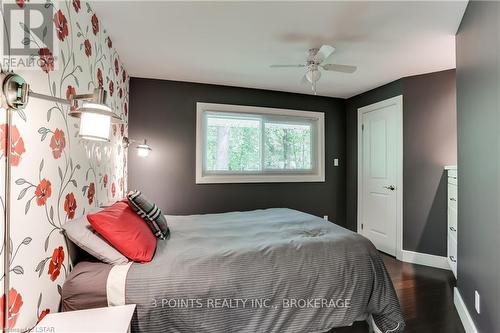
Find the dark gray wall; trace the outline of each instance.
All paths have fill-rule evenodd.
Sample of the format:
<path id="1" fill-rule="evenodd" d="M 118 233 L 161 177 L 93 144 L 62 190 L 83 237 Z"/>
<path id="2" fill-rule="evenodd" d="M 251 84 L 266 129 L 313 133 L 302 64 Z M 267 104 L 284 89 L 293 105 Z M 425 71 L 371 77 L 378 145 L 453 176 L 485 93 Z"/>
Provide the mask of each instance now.
<path id="1" fill-rule="evenodd" d="M 403 246 L 405 250 L 442 256 L 447 256 L 447 180 L 443 169 L 444 165 L 456 165 L 457 157 L 456 88 L 456 81 L 455 70 L 449 70 L 430 74 L 408 77 L 403 79 L 403 183 L 404 190 L 403 197 Z"/>
<path id="2" fill-rule="evenodd" d="M 500 195 L 500 54 L 500 2 L 471 1 L 468 6 L 457 36 L 457 98 L 458 120 L 458 278 L 458 287 L 466 305 L 480 332 L 500 332 Z M 481 315 L 477 314 L 474 308 L 474 290 L 478 290 L 481 296 Z"/>
<path id="3" fill-rule="evenodd" d="M 447 255 L 447 211 L 446 182 L 443 170 L 444 165 L 456 164 L 457 144 L 456 115 L 456 100 L 455 69 L 404 78 L 349 99 L 346 103 L 347 114 L 347 151 L 348 155 L 347 178 L 347 226 L 353 230 L 357 228 L 357 109 L 361 107 L 403 94 L 403 249 L 442 256 Z"/>
<path id="4" fill-rule="evenodd" d="M 140 159 L 133 152 L 129 152 L 128 183 L 130 189 L 138 188 L 158 204 L 167 214 L 189 214 L 219 212 L 274 207 L 289 207 L 320 216 L 327 215 L 335 222 L 345 226 L 345 120 L 344 100 L 339 99 L 261 90 L 202 84 L 136 78 L 132 78 L 130 84 L 129 137 L 134 138 L 147 138 L 154 150 L 147 159 Z M 325 112 L 326 144 L 326 182 L 320 183 L 216 184 L 195 184 L 195 170 L 196 102 L 206 102 L 295 109 Z M 340 158 L 340 167 L 333 167 L 333 158 Z"/>

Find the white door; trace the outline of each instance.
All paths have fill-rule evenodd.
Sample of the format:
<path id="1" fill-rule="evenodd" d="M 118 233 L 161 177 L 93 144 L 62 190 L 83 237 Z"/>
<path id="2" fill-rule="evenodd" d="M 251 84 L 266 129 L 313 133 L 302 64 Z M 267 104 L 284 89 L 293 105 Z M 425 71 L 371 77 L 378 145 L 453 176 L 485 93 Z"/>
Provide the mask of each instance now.
<path id="1" fill-rule="evenodd" d="M 358 216 L 361 234 L 370 239 L 379 250 L 391 255 L 396 256 L 401 249 L 398 245 L 400 241 L 401 210 L 402 160 L 401 152 L 402 142 L 402 97 L 398 96 L 372 105 L 367 106 L 358 110 L 358 118 L 361 122 L 361 133 L 358 146 L 360 159 L 358 168 L 359 182 L 359 205 Z"/>

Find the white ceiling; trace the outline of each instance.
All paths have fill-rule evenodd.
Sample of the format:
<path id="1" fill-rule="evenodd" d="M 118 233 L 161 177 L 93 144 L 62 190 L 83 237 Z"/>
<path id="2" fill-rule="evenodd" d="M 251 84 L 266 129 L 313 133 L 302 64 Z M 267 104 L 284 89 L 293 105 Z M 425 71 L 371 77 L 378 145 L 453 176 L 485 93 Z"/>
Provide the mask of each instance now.
<path id="1" fill-rule="evenodd" d="M 305 70 L 300 68 L 272 69 L 268 65 L 284 63 L 305 63 L 307 48 L 330 44 L 337 48 L 334 60 L 338 63 L 358 66 L 357 72 L 350 74 L 332 72 L 324 73 L 318 85 L 318 95 L 338 97 L 349 97 L 405 76 L 455 68 L 455 35 L 466 7 L 467 1 L 372 2 L 230 2 L 90 1 L 103 22 L 131 76 L 207 83 L 305 93 L 311 93 L 310 87 L 299 82 Z"/>

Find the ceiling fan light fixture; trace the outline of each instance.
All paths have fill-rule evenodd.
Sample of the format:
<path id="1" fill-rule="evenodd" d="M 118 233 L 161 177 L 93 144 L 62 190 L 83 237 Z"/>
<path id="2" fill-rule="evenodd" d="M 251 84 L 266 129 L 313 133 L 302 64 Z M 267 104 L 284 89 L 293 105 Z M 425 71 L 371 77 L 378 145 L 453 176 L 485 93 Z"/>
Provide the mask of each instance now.
<path id="1" fill-rule="evenodd" d="M 316 67 L 315 69 L 311 69 L 306 72 L 306 76 L 307 80 L 311 83 L 315 83 L 316 82 L 320 79 L 321 75 L 321 73 Z"/>

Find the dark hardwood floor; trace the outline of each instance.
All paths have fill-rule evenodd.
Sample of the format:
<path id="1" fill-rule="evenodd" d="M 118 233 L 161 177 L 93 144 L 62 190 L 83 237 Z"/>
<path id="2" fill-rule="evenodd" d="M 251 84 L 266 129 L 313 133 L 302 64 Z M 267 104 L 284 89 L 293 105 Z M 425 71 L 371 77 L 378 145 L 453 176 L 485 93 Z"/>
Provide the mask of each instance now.
<path id="1" fill-rule="evenodd" d="M 402 308 L 406 323 L 405 332 L 410 333 L 466 333 L 465 332 L 453 303 L 453 288 L 455 285 L 455 279 L 453 275 L 450 271 L 406 263 L 401 262 L 392 257 L 383 254 L 383 258 L 396 290 Z M 356 323 L 351 327 L 333 329 L 328 333 L 365 333 L 369 331 L 367 323 Z"/>

